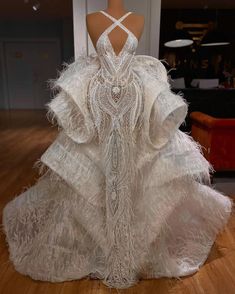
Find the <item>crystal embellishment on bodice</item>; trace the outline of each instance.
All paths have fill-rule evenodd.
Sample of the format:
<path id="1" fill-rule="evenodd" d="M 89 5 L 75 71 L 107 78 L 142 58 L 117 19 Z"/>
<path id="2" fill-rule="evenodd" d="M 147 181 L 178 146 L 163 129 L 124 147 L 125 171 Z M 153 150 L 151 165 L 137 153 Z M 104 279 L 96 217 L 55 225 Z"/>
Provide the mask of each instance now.
<path id="1" fill-rule="evenodd" d="M 107 262 L 107 270 L 105 278 L 107 284 L 117 283 L 122 284 L 126 277 L 133 278 L 134 284 L 134 270 L 131 265 L 135 264 L 132 232 L 131 227 L 133 223 L 132 214 L 132 200 L 136 178 L 135 157 L 135 144 L 136 132 L 141 126 L 143 115 L 144 102 L 142 81 L 132 69 L 132 60 L 138 44 L 138 40 L 132 32 L 130 31 L 121 23 L 131 12 L 127 13 L 117 20 L 105 12 L 100 11 L 114 22 L 108 27 L 100 36 L 96 44 L 97 53 L 100 60 L 100 68 L 91 80 L 89 86 L 88 106 L 91 112 L 94 124 L 97 130 L 98 138 L 101 148 L 103 168 L 106 180 L 106 230 L 108 238 L 108 251 L 106 252 Z M 127 34 L 127 38 L 119 54 L 116 54 L 110 41 L 108 35 L 116 26 L 120 26 Z"/>

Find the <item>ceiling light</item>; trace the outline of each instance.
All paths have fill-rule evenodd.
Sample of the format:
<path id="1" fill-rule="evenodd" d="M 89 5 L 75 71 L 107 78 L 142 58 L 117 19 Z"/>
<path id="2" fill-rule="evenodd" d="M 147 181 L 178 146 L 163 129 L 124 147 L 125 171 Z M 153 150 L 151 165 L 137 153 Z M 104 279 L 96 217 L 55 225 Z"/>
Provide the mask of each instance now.
<path id="1" fill-rule="evenodd" d="M 182 30 L 175 30 L 175 31 L 172 35 L 168 37 L 168 39 L 164 44 L 164 46 L 172 48 L 176 48 L 189 46 L 193 44 L 193 41 L 191 37 L 186 31 Z"/>
<path id="2" fill-rule="evenodd" d="M 230 41 L 228 35 L 224 32 L 219 29 L 218 22 L 218 9 L 216 9 L 216 20 L 214 26 L 211 27 L 207 33 L 203 38 L 201 42 L 201 46 L 208 46 L 206 47 L 213 46 L 222 46 L 229 45 L 230 43 Z"/>
<path id="3" fill-rule="evenodd" d="M 214 31 L 209 31 L 203 38 L 201 42 L 201 46 L 222 46 L 229 45 L 230 43 L 229 39 L 223 32 L 216 30 L 212 30 Z"/>

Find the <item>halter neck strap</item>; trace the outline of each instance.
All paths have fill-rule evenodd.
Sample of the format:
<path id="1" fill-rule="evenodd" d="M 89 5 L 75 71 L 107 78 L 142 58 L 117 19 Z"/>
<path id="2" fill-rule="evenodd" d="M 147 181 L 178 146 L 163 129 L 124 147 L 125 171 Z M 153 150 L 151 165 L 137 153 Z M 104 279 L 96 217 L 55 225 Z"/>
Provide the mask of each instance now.
<path id="1" fill-rule="evenodd" d="M 125 19 L 128 15 L 132 13 L 131 11 L 130 11 L 126 13 L 118 19 L 115 18 L 106 12 L 102 10 L 100 10 L 100 12 L 107 16 L 109 18 L 114 22 L 120 22 Z"/>
<path id="2" fill-rule="evenodd" d="M 111 30 L 117 26 L 121 27 L 128 35 L 130 32 L 130 30 L 125 27 L 121 22 L 130 14 L 133 12 L 130 11 L 126 13 L 118 19 L 115 18 L 106 12 L 102 10 L 99 11 L 102 13 L 113 21 L 113 24 L 112 24 L 108 27 L 105 29 L 105 32 L 109 33 Z"/>

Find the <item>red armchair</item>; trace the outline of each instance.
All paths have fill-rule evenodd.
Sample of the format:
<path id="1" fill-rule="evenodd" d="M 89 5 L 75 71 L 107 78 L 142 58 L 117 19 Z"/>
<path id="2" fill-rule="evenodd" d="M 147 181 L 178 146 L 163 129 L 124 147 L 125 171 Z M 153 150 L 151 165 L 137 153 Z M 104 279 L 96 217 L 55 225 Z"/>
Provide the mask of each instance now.
<path id="1" fill-rule="evenodd" d="M 216 171 L 235 171 L 235 118 L 216 118 L 201 112 L 193 111 L 195 112 L 190 113 L 190 118 L 192 122 L 191 134 L 195 141 L 199 142 L 203 147 L 203 152 L 205 157 L 213 166 Z"/>

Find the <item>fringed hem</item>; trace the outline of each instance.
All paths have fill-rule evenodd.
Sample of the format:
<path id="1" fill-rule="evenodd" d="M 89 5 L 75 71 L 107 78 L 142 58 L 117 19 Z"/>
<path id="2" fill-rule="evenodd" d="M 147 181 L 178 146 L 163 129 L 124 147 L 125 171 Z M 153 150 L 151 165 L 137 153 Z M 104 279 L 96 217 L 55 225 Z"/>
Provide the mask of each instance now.
<path id="1" fill-rule="evenodd" d="M 138 214 L 141 222 L 135 224 L 138 228 L 142 226 L 142 236 L 137 235 L 137 239 L 140 244 L 142 254 L 139 258 L 139 262 L 146 265 L 141 276 L 145 278 L 173 277 L 177 278 L 191 274 L 197 271 L 207 258 L 217 235 L 222 232 L 229 218 L 234 211 L 234 201 L 222 193 L 216 191 L 212 188 L 194 181 L 186 176 L 180 179 L 176 179 L 161 187 L 152 187 L 145 191 L 145 196 L 139 204 Z"/>
<path id="2" fill-rule="evenodd" d="M 134 217 L 132 227 L 135 238 L 133 253 L 135 257 L 137 272 L 125 283 L 105 281 L 105 257 L 108 253 L 106 237 L 105 211 L 89 203 L 78 193 L 71 189 L 65 181 L 42 163 L 38 160 L 35 165 L 43 175 L 38 179 L 38 183 L 8 204 L 3 212 L 3 226 L 9 245 L 10 259 L 13 263 L 17 271 L 38 280 L 60 282 L 79 279 L 88 276 L 97 277 L 109 288 L 124 289 L 136 284 L 143 279 L 166 277 L 179 278 L 196 272 L 205 261 L 216 237 L 223 229 L 233 209 L 233 201 L 209 187 L 193 181 L 188 177 L 176 179 L 161 187 L 149 187 L 137 205 L 133 205 Z M 58 245 L 63 240 L 63 246 Z"/>
<path id="3" fill-rule="evenodd" d="M 8 203 L 3 210 L 3 219 L 2 230 L 6 236 L 6 240 L 9 247 L 9 258 L 17 271 L 34 279 L 39 280 L 55 282 L 60 282 L 78 279 L 86 276 L 94 271 L 104 272 L 104 258 L 106 250 L 105 230 L 105 226 L 103 209 L 94 206 L 76 192 L 71 189 L 64 180 L 41 162 L 37 161 L 36 165 L 40 170 L 44 172 L 42 176 L 38 178 L 37 183 Z"/>

